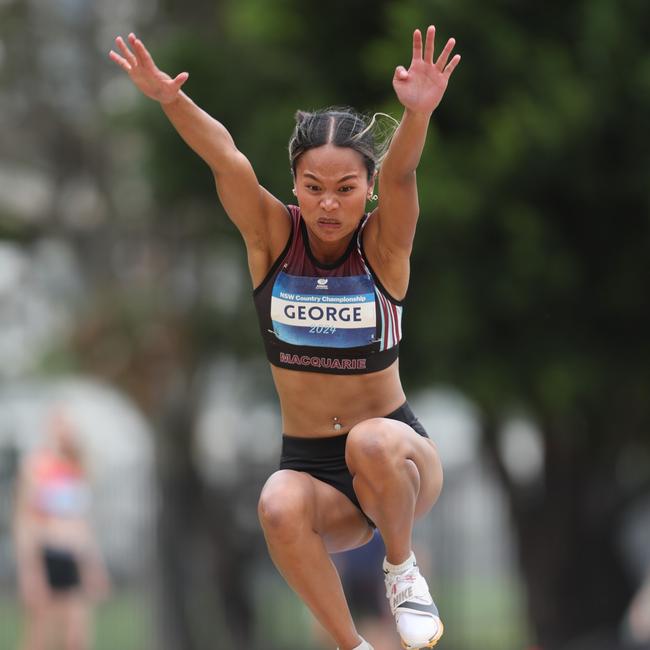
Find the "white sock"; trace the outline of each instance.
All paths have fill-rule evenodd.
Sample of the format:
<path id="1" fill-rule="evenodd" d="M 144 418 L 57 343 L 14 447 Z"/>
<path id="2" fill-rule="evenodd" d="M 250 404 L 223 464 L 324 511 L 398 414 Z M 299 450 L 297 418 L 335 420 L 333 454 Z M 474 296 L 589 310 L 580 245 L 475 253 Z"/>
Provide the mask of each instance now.
<path id="1" fill-rule="evenodd" d="M 384 560 L 383 567 L 385 572 L 389 572 L 393 574 L 398 574 L 402 573 L 413 566 L 416 562 L 416 558 L 412 550 L 410 554 L 406 561 L 398 565 L 394 565 L 390 563 L 385 559 Z"/>
<path id="2" fill-rule="evenodd" d="M 364 639 L 362 637 L 362 640 L 360 644 L 353 649 L 354 650 L 373 650 L 372 646 Z"/>

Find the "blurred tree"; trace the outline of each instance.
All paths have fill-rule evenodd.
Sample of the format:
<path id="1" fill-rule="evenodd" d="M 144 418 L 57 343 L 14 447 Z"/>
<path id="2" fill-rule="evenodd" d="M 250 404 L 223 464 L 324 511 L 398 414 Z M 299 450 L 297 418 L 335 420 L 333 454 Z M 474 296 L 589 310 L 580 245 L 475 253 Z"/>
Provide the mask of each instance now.
<path id="1" fill-rule="evenodd" d="M 650 6 L 645 1 L 613 3 L 602 0 L 564 4 L 440 2 L 426 3 L 445 33 L 454 33 L 464 58 L 451 91 L 436 116 L 428 156 L 422 171 L 422 219 L 414 256 L 407 338 L 402 357 L 404 374 L 413 383 L 448 381 L 465 390 L 482 409 L 485 447 L 509 495 L 533 629 L 542 648 L 613 648 L 637 577 L 627 575 L 618 538 L 626 508 L 650 487 L 650 346 L 650 273 L 647 250 L 650 233 L 650 140 L 647 125 L 650 112 Z M 521 411 L 534 420 L 543 434 L 544 472 L 523 481 L 511 473 L 503 459 L 501 431 L 506 418 Z M 421 2 L 393 4 L 394 21 L 426 17 Z"/>

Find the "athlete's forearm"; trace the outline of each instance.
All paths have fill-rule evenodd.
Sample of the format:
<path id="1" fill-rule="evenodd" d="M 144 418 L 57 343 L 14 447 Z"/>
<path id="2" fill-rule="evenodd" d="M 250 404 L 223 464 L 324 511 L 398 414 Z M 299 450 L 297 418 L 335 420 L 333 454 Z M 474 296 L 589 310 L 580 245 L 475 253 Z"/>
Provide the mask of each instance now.
<path id="1" fill-rule="evenodd" d="M 399 125 L 392 139 L 386 156 L 382 164 L 382 178 L 398 181 L 405 179 L 414 174 L 420 161 L 425 142 L 431 114 L 427 113 L 415 113 L 406 109 Z"/>
<path id="2" fill-rule="evenodd" d="M 227 170 L 233 159 L 233 154 L 238 153 L 234 140 L 224 125 L 215 119 L 193 102 L 186 94 L 180 91 L 176 100 L 168 103 L 161 103 L 164 112 L 181 137 L 212 169 L 216 173 Z"/>

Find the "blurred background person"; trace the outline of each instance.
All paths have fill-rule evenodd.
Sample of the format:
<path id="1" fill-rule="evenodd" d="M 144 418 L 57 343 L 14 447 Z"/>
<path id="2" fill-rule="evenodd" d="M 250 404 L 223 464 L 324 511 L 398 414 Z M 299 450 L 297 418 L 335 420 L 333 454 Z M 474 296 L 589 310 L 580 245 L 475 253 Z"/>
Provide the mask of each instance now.
<path id="1" fill-rule="evenodd" d="M 24 626 L 21 650 L 44 650 L 51 647 L 60 647 L 66 650 L 86 650 L 92 646 L 92 608 L 94 603 L 108 596 L 110 583 L 89 519 L 91 496 L 88 468 L 71 422 L 60 406 L 50 413 L 43 442 L 23 460 L 19 471 L 14 516 L 14 535 L 19 593 L 24 611 Z"/>

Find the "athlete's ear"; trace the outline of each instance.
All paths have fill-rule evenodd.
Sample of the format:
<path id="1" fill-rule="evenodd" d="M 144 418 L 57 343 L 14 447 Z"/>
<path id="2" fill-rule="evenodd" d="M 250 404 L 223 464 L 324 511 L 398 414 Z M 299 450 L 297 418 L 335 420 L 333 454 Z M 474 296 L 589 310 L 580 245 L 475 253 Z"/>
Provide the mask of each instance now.
<path id="1" fill-rule="evenodd" d="M 374 192 L 375 183 L 377 178 L 377 172 L 375 171 L 369 184 L 367 195 L 367 201 L 373 201 L 377 200 L 378 196 Z"/>
<path id="2" fill-rule="evenodd" d="M 371 180 L 370 179 L 369 183 L 368 193 L 371 197 L 374 193 L 374 188 L 377 180 L 378 174 L 377 170 L 376 169 L 373 173 Z"/>

